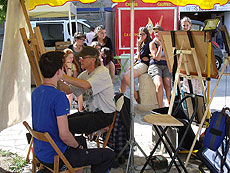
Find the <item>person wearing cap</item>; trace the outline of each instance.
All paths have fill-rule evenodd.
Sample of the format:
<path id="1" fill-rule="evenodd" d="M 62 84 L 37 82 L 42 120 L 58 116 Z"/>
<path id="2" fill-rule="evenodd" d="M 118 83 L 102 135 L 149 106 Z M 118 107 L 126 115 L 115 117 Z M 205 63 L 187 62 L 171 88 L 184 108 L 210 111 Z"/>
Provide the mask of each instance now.
<path id="1" fill-rule="evenodd" d="M 99 58 L 99 53 L 97 49 L 92 47 L 86 46 L 82 50 L 77 56 L 79 57 L 82 69 L 87 69 L 79 75 L 77 79 L 70 76 L 64 74 L 62 78 L 65 82 L 71 85 L 67 86 L 60 82 L 60 89 L 69 94 L 73 92 L 76 96 L 83 95 L 83 104 L 86 112 L 78 112 L 68 116 L 69 121 L 69 125 L 71 132 L 79 134 L 83 133 L 90 134 L 104 128 L 108 126 L 112 123 L 113 117 L 115 111 L 114 92 L 112 81 L 110 76 L 109 71 L 105 66 L 101 66 L 101 62 Z"/>
<path id="2" fill-rule="evenodd" d="M 168 103 L 169 104 L 171 92 L 171 74 L 169 71 L 167 64 L 166 59 L 163 48 L 162 47 L 161 41 L 158 33 L 159 31 L 163 31 L 163 28 L 159 25 L 157 23 L 153 29 L 154 35 L 155 37 L 149 45 L 150 51 L 152 56 L 149 64 L 150 64 L 149 68 L 148 69 L 148 74 L 151 76 L 156 87 L 156 96 L 158 103 L 159 108 L 163 107 L 163 88 L 165 89 L 166 95 L 166 96 Z"/>
<path id="3" fill-rule="evenodd" d="M 79 69 L 78 73 L 80 73 L 84 70 L 82 68 L 81 70 L 79 59 L 76 55 L 82 50 L 84 46 L 84 42 L 86 38 L 86 36 L 81 32 L 76 32 L 74 35 L 74 43 L 69 46 L 68 48 L 70 48 L 74 53 L 75 58 L 78 66 L 79 66 Z"/>
<path id="4" fill-rule="evenodd" d="M 74 136 L 74 133 L 71 133 L 71 125 L 68 124 L 68 120 L 70 109 L 70 105 L 65 93 L 62 92 L 57 89 L 57 82 L 61 79 L 64 72 L 63 67 L 65 61 L 64 58 L 64 52 L 56 51 L 50 51 L 42 54 L 39 60 L 39 66 L 42 74 L 44 78 L 43 84 L 38 87 L 33 91 L 32 96 L 32 125 L 34 130 L 41 132 L 48 132 L 60 150 L 69 162 L 73 167 L 79 167 L 91 165 L 91 173 L 106 173 L 108 169 L 110 169 L 113 163 L 114 157 L 114 153 L 111 149 L 93 148 L 88 149 L 83 147 L 85 143 L 81 138 Z M 54 166 L 54 157 L 56 153 L 52 147 L 47 142 L 41 141 L 34 139 L 34 151 L 37 157 L 41 163 L 51 168 L 55 167 Z M 65 169 L 64 163 L 60 159 L 59 168 L 60 170 Z M 42 170 L 45 172 L 48 170 Z"/>

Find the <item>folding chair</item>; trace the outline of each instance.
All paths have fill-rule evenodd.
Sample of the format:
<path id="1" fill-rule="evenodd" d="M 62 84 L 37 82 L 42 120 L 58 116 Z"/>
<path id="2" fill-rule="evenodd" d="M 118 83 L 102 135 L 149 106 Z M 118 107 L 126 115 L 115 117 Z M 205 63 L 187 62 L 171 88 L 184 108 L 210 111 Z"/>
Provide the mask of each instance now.
<path id="1" fill-rule="evenodd" d="M 33 147 L 32 154 L 33 152 L 32 167 L 32 172 L 35 173 L 36 171 L 36 167 L 40 162 L 40 169 L 43 167 L 47 168 L 50 171 L 54 173 L 56 173 L 60 172 L 59 169 L 59 158 L 61 159 L 67 168 L 69 170 L 62 171 L 63 173 L 68 172 L 75 173 L 75 171 L 83 169 L 84 167 L 73 168 L 68 161 L 64 155 L 60 150 L 56 144 L 50 136 L 48 132 L 43 133 L 39 132 L 33 130 L 25 120 L 23 123 L 23 124 L 27 129 L 32 136 L 38 140 L 50 143 L 50 144 L 56 152 L 57 154 L 54 158 L 54 168 L 52 169 L 46 166 L 39 161 L 35 155 L 34 151 L 34 147 L 33 138 L 31 140 L 31 146 L 29 147 Z"/>
<path id="2" fill-rule="evenodd" d="M 185 96 L 179 103 L 172 114 L 175 115 L 178 111 L 181 104 L 184 100 L 191 97 L 194 98 L 195 103 L 194 110 L 193 114 L 189 120 L 188 125 L 181 140 L 180 141 L 178 147 L 175 149 L 166 132 L 169 126 L 170 127 L 175 127 L 184 126 L 184 124 L 180 121 L 176 119 L 172 116 L 167 114 L 152 114 L 146 115 L 143 120 L 153 125 L 159 137 L 159 140 L 157 141 L 155 146 L 151 152 L 149 157 L 148 158 L 141 171 L 142 172 L 144 171 L 148 163 L 151 167 L 152 166 L 150 161 L 157 148 L 161 141 L 164 145 L 166 150 L 172 159 L 168 167 L 166 172 L 169 172 L 172 167 L 174 163 L 179 173 L 181 171 L 178 165 L 175 160 L 176 158 L 179 162 L 181 167 L 183 168 L 184 172 L 188 172 L 180 158 L 179 159 L 178 153 L 186 135 L 191 125 L 193 120 L 195 117 L 197 110 L 197 97 L 193 94 L 192 94 Z M 165 125 L 165 128 L 161 127 Z M 170 150 L 171 147 L 171 152 Z"/>
<path id="3" fill-rule="evenodd" d="M 109 129 L 106 134 L 105 139 L 103 140 L 100 139 L 100 135 L 98 136 L 97 137 L 95 141 L 97 143 L 97 147 L 100 148 L 100 144 L 103 144 L 102 148 L 105 148 L 107 146 L 109 138 L 114 127 L 115 122 L 117 113 L 116 110 L 113 117 L 113 120 L 109 127 Z"/>

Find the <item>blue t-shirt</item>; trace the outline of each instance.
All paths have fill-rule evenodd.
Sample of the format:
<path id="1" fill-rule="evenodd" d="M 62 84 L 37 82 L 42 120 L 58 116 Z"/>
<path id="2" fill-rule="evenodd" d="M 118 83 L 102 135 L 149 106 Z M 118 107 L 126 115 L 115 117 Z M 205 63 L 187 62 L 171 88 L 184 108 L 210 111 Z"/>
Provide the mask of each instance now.
<path id="1" fill-rule="evenodd" d="M 60 116 L 64 115 L 69 113 L 70 109 L 70 105 L 65 93 L 62 92 L 51 86 L 49 86 L 41 85 L 33 91 L 32 96 L 32 122 L 33 128 L 35 131 L 42 132 L 48 132 L 61 151 L 63 153 L 64 153 L 67 147 L 67 145 L 63 143 L 59 136 L 59 134 L 57 122 L 57 117 Z M 48 143 L 34 139 L 35 146 L 34 150 L 36 155 L 39 159 L 40 160 L 47 163 L 54 163 L 54 157 L 56 153 L 49 143 Z"/>

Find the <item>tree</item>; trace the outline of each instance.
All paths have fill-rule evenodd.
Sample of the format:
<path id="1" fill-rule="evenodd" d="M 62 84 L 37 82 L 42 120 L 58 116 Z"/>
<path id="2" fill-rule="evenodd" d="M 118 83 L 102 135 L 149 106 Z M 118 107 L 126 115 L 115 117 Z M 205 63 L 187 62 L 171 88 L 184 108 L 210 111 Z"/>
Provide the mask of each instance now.
<path id="1" fill-rule="evenodd" d="M 7 5 L 7 1 L 9 0 L 1 0 L 0 3 L 0 22 L 2 25 L 5 20 L 6 18 Z"/>

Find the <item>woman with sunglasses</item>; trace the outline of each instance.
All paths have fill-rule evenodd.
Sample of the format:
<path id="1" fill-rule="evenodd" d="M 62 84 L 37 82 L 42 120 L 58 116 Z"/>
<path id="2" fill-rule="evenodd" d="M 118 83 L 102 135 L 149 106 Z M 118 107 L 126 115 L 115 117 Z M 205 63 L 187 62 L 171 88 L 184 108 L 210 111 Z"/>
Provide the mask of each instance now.
<path id="1" fill-rule="evenodd" d="M 81 66 L 79 60 L 79 59 L 76 55 L 82 50 L 84 46 L 84 42 L 86 38 L 84 34 L 80 32 L 76 32 L 74 35 L 74 44 L 72 44 L 67 48 L 70 48 L 74 53 L 75 58 L 78 68 L 79 66 L 78 74 L 79 74 L 84 70 L 80 68 Z"/>
<path id="2" fill-rule="evenodd" d="M 101 44 L 101 48 L 106 47 L 111 48 L 109 49 L 113 50 L 112 42 L 110 38 L 106 35 L 106 30 L 104 26 L 102 25 L 100 25 L 96 27 L 94 31 L 95 33 L 95 35 L 92 41 L 96 41 L 100 43 Z"/>
<path id="3" fill-rule="evenodd" d="M 150 33 L 146 27 L 140 27 L 139 29 L 139 33 L 137 41 L 137 51 L 135 57 L 135 58 L 137 62 L 135 66 L 134 67 L 134 78 L 136 78 L 140 76 L 142 74 L 147 72 L 149 64 L 150 58 L 150 53 L 149 44 L 151 41 Z M 124 75 L 121 81 L 121 83 L 120 92 L 124 93 L 126 92 L 127 84 L 130 88 L 130 70 L 124 74 Z M 137 103 L 140 103 L 138 92 L 136 90 L 134 85 L 134 98 L 136 99 Z"/>

